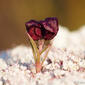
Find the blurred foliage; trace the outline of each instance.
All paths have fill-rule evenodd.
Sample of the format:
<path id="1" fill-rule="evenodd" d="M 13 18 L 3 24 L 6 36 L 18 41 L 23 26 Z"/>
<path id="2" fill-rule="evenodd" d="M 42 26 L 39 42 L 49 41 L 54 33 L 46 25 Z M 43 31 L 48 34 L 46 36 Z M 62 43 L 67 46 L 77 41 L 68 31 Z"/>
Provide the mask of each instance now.
<path id="1" fill-rule="evenodd" d="M 57 17 L 59 21 L 59 23 L 60 25 L 68 27 L 71 30 L 76 29 L 85 24 L 85 0 L 0 0 L 0 40 L 1 38 L 0 43 L 0 50 L 3 49 L 4 49 L 14 46 L 18 44 L 23 44 L 21 43 L 25 44 L 27 43 L 26 40 L 27 38 L 25 32 L 26 34 L 25 30 L 25 26 L 24 23 L 29 20 L 32 19 L 40 20 L 45 18 L 48 17 Z"/>

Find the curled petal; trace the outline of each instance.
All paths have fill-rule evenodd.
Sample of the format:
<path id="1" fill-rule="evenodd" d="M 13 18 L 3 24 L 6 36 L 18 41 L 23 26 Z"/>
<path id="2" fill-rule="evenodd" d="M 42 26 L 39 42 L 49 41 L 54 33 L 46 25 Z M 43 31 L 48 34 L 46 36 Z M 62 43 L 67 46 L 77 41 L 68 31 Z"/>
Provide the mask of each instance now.
<path id="1" fill-rule="evenodd" d="M 52 27 L 53 31 L 53 32 L 57 33 L 59 29 L 58 26 L 58 19 L 55 17 L 51 18 L 46 18 L 45 21 L 46 21 L 48 26 L 51 27 Z"/>
<path id="2" fill-rule="evenodd" d="M 39 22 L 43 25 L 43 26 L 45 30 L 44 37 L 45 40 L 49 40 L 53 39 L 56 35 L 59 29 L 58 26 L 58 22 L 57 18 L 53 17 L 54 18 L 47 18 L 44 20 Z"/>
<path id="3" fill-rule="evenodd" d="M 32 21 L 26 22 L 25 26 L 26 26 L 27 33 L 34 39 L 32 40 L 38 40 L 42 38 L 41 26 L 40 23 L 34 20 L 30 20 Z"/>
<path id="4" fill-rule="evenodd" d="M 42 38 L 41 30 L 40 27 L 34 26 L 33 25 L 28 28 L 27 29 L 27 33 L 29 33 L 29 34 L 33 39 L 34 40 L 38 40 Z"/>
<path id="5" fill-rule="evenodd" d="M 31 20 L 25 23 L 26 28 L 27 27 L 29 27 L 33 25 L 36 26 L 41 27 L 40 23 L 39 22 L 34 20 Z"/>

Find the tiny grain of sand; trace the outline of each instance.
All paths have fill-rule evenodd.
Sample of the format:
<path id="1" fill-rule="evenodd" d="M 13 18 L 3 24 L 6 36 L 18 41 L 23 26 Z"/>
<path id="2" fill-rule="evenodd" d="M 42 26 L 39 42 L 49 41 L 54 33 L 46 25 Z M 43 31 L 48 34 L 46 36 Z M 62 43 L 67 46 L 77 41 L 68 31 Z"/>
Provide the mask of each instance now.
<path id="1" fill-rule="evenodd" d="M 52 40 L 52 48 L 51 48 L 47 58 L 43 65 L 43 68 L 41 72 L 36 74 L 34 61 L 31 48 L 26 46 L 22 45 L 16 47 L 0 53 L 0 85 L 85 85 L 85 26 L 81 27 L 82 28 L 76 31 L 72 32 L 71 32 L 64 27 L 60 26 L 60 29 L 57 36 Z"/>

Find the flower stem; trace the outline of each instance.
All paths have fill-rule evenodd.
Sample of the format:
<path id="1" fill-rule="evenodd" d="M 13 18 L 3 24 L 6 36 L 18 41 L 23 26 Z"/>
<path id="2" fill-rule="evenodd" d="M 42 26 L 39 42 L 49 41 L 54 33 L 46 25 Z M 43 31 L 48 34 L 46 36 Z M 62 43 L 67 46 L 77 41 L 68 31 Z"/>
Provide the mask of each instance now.
<path id="1" fill-rule="evenodd" d="M 42 66 L 40 62 L 36 62 L 36 73 L 40 72 L 42 68 Z"/>
<path id="2" fill-rule="evenodd" d="M 42 50 L 44 44 L 44 40 L 39 40 L 38 43 L 39 48 L 38 46 L 39 50 L 39 55 L 37 55 L 37 59 L 36 62 L 40 63 L 40 53 Z"/>
<path id="3" fill-rule="evenodd" d="M 43 39 L 38 41 L 39 50 L 40 54 L 42 50 L 44 45 L 44 40 Z"/>
<path id="4" fill-rule="evenodd" d="M 47 50 L 48 46 L 46 46 L 40 53 L 40 55 Z"/>
<path id="5" fill-rule="evenodd" d="M 37 73 L 41 71 L 42 67 L 40 60 L 40 56 L 41 55 L 37 56 L 36 65 L 36 71 Z M 39 40 L 38 43 L 39 48 L 38 46 L 39 49 L 39 53 L 41 53 L 44 43 L 44 40 Z"/>
<path id="6" fill-rule="evenodd" d="M 48 49 L 43 60 L 42 61 L 41 65 L 43 65 L 44 62 L 47 57 L 48 54 L 51 47 L 49 44 Z"/>

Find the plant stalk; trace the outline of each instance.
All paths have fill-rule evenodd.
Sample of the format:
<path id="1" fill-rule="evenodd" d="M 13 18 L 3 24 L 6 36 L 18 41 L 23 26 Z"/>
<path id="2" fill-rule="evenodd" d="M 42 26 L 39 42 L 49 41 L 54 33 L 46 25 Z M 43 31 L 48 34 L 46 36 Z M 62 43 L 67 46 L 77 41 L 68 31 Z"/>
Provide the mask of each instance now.
<path id="1" fill-rule="evenodd" d="M 40 72 L 42 68 L 42 66 L 40 62 L 36 62 L 36 73 Z"/>

